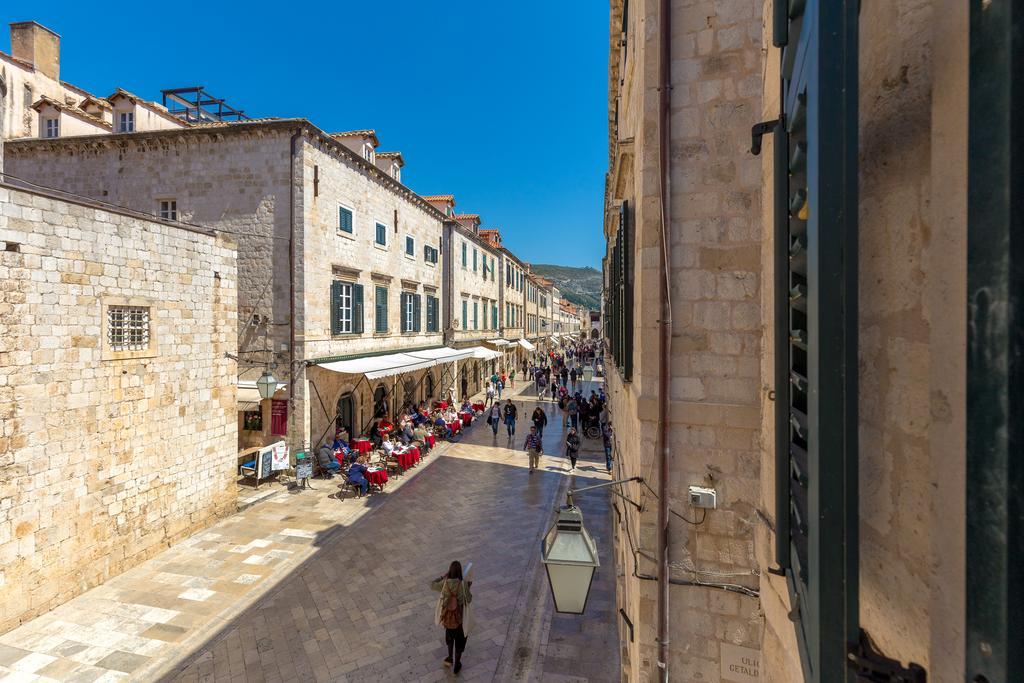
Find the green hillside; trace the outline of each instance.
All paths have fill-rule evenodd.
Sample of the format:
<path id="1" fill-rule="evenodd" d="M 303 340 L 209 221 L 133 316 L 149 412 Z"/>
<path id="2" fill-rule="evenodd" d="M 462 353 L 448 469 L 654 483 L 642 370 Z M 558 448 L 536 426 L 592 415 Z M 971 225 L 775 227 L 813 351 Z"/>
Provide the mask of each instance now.
<path id="1" fill-rule="evenodd" d="M 575 304 L 591 310 L 600 310 L 601 295 L 603 282 L 603 277 L 600 271 L 590 267 L 581 268 L 547 264 L 531 264 L 531 272 L 553 281 L 560 291 L 563 297 Z"/>

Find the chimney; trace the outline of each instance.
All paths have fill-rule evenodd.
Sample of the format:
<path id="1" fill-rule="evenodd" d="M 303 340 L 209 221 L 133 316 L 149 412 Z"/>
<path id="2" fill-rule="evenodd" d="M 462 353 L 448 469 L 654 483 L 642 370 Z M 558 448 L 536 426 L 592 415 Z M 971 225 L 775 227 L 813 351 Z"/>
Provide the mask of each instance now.
<path id="1" fill-rule="evenodd" d="M 55 80 L 59 81 L 60 57 L 60 36 L 49 29 L 33 21 L 10 23 L 11 52 L 14 58 L 30 63 L 37 70 Z"/>

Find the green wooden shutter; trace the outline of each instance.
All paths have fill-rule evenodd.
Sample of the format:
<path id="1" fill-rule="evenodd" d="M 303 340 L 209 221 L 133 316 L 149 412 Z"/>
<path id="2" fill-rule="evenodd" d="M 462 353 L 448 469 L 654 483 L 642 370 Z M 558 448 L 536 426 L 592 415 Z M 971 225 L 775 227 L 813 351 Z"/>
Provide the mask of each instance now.
<path id="1" fill-rule="evenodd" d="M 359 284 L 352 284 L 352 332 L 355 334 L 361 334 L 364 330 L 364 326 L 363 285 Z"/>
<path id="2" fill-rule="evenodd" d="M 421 295 L 417 294 L 413 294 L 413 317 L 413 330 L 417 332 L 421 331 Z"/>
<path id="3" fill-rule="evenodd" d="M 776 364 L 776 469 L 781 473 L 776 482 L 777 559 L 787 575 L 805 680 L 812 682 L 855 680 L 847 661 L 848 646 L 859 641 L 857 591 L 857 10 L 856 0 L 808 0 L 776 3 L 776 43 L 782 45 L 782 129 L 775 137 L 776 259 Z"/>
<path id="4" fill-rule="evenodd" d="M 387 296 L 388 292 L 386 288 L 377 286 L 375 289 L 375 331 L 379 333 L 387 332 L 388 326 L 388 305 Z"/>
<path id="5" fill-rule="evenodd" d="M 632 207 L 628 202 L 624 201 L 621 208 L 622 216 L 622 248 L 623 254 L 622 277 L 622 295 L 623 299 L 621 304 L 623 316 L 622 325 L 623 329 L 622 336 L 622 372 L 624 380 L 631 381 L 633 369 L 633 348 L 634 333 L 633 329 L 634 293 L 633 281 L 634 271 L 634 250 Z"/>
<path id="6" fill-rule="evenodd" d="M 331 329 L 331 334 L 336 335 L 341 333 L 341 320 L 340 316 L 342 283 L 338 281 L 332 281 L 331 286 L 330 311 Z"/>

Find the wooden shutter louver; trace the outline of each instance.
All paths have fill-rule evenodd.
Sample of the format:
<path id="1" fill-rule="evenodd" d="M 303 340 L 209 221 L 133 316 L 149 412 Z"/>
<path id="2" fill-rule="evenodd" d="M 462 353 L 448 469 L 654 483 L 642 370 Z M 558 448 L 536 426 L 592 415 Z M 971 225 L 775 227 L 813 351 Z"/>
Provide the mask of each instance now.
<path id="1" fill-rule="evenodd" d="M 812 682 L 854 680 L 847 664 L 847 646 L 858 641 L 857 566 L 857 3 L 852 0 L 776 1 L 775 44 L 782 47 L 782 123 L 775 132 L 775 266 L 776 502 L 777 562 L 787 577 L 805 680 Z"/>
<path id="2" fill-rule="evenodd" d="M 341 297 L 342 283 L 338 281 L 332 281 L 331 286 L 330 308 L 331 334 L 336 335 L 341 333 Z"/>
<path id="3" fill-rule="evenodd" d="M 364 289 L 362 284 L 352 284 L 352 332 L 355 334 L 361 334 L 364 330 L 364 308 L 363 304 L 364 298 L 363 293 Z"/>
<path id="4" fill-rule="evenodd" d="M 421 296 L 418 294 L 413 294 L 413 317 L 413 331 L 417 332 L 421 331 Z"/>

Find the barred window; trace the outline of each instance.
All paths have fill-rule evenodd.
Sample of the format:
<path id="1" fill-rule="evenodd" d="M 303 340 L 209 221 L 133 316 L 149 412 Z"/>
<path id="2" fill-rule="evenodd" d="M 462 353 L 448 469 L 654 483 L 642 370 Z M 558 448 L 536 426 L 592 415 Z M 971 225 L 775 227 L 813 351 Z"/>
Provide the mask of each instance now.
<path id="1" fill-rule="evenodd" d="M 176 200 L 172 199 L 159 201 L 159 214 L 161 219 L 176 221 L 178 216 Z"/>
<path id="2" fill-rule="evenodd" d="M 132 306 L 110 306 L 107 310 L 107 338 L 109 348 L 114 351 L 124 351 L 147 350 L 149 346 L 149 334 L 150 312 L 149 307 Z"/>

